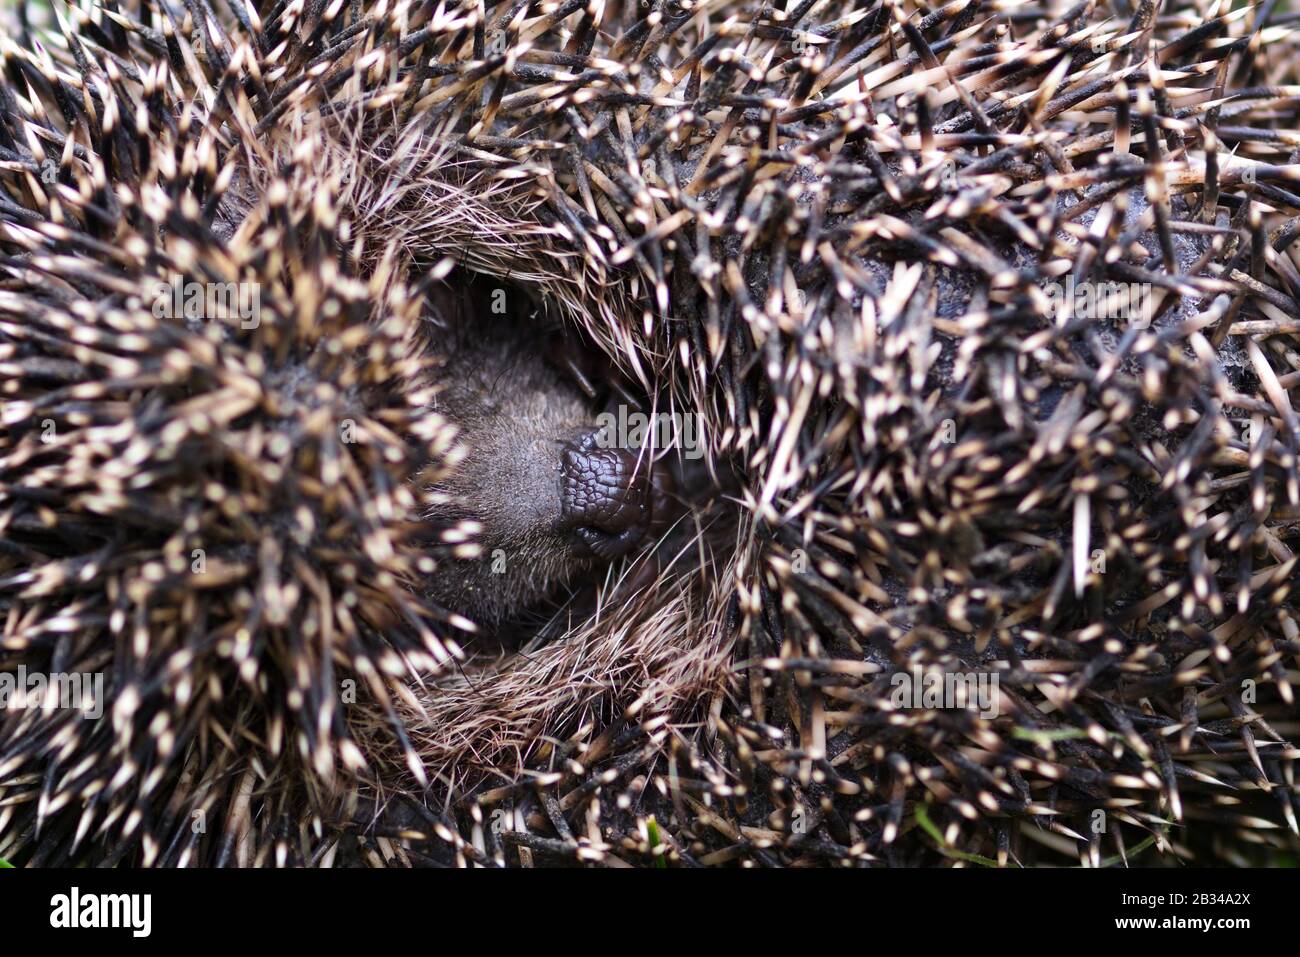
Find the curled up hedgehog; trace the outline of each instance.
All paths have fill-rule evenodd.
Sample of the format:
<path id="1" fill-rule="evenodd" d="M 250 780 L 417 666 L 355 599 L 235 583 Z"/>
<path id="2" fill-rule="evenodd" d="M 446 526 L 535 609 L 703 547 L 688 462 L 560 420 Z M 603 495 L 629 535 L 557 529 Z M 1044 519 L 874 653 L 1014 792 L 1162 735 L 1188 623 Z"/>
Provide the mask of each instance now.
<path id="1" fill-rule="evenodd" d="M 997 866 L 1279 862 L 1297 850 L 1300 485 L 1300 21 L 1276 3 L 1166 2 L 739 0 L 336 0 L 22 0 L 0 12 L 0 856 L 19 864 L 256 865 L 588 864 Z"/>

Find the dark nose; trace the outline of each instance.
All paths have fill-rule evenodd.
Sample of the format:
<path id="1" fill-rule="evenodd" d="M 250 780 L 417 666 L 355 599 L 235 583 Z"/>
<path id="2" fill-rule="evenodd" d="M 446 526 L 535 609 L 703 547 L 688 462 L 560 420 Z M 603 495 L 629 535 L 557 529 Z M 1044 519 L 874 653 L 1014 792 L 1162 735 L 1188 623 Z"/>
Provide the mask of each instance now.
<path id="1" fill-rule="evenodd" d="M 638 544 L 652 528 L 656 504 L 663 495 L 650 456 L 615 448 L 598 448 L 589 439 L 563 451 L 561 459 L 561 528 L 572 536 L 578 549 L 608 560 L 617 558 Z"/>

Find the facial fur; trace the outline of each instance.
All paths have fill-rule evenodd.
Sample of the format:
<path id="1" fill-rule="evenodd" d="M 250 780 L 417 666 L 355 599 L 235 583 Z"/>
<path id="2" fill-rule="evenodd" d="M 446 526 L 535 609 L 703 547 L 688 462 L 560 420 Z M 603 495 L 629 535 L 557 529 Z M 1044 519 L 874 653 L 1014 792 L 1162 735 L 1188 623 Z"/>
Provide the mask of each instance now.
<path id="1" fill-rule="evenodd" d="M 441 356 L 435 409 L 456 426 L 466 457 L 434 489 L 438 502 L 427 517 L 436 524 L 467 523 L 479 548 L 477 558 L 444 563 L 426 583 L 429 595 L 446 607 L 479 622 L 494 623 L 526 609 L 641 542 L 652 529 L 652 514 L 666 511 L 664 469 L 626 450 L 597 448 L 593 402 L 546 357 L 555 336 L 537 318 L 539 311 L 523 300 L 525 293 L 482 281 L 437 290 L 430 298 L 430 347 Z"/>

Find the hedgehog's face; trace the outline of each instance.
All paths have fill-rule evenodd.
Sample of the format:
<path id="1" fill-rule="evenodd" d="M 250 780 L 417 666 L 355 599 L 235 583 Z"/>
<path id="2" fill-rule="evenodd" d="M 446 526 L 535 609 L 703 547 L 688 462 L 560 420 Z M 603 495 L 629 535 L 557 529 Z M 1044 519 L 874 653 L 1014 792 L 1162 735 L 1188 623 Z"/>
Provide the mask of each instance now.
<path id="1" fill-rule="evenodd" d="M 456 426 L 466 456 L 435 488 L 439 502 L 429 517 L 440 525 L 466 522 L 481 550 L 477 558 L 442 563 L 427 584 L 431 596 L 449 610 L 492 624 L 530 607 L 560 587 L 635 549 L 661 528 L 667 515 L 671 480 L 665 468 L 653 463 L 649 455 L 607 445 L 599 436 L 593 403 L 548 357 L 546 332 L 515 311 L 497 315 L 487 295 L 499 289 L 483 282 L 449 287 L 431 296 L 432 349 L 442 357 L 436 409 Z"/>

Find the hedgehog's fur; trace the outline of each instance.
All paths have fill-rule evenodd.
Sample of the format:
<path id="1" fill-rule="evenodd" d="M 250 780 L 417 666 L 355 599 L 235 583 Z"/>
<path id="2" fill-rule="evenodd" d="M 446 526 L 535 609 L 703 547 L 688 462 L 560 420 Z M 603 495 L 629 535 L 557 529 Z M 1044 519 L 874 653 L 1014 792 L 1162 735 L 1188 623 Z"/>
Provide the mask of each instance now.
<path id="1" fill-rule="evenodd" d="M 1297 42 L 1290 13 L 1224 4 L 907 3 L 559 2 L 514 4 L 119 0 L 101 7 L 20 4 L 0 41 L 0 668 L 105 672 L 107 711 L 98 722 L 63 709 L 12 710 L 0 722 L 0 854 L 25 862 L 268 863 L 582 860 L 775 863 L 1100 863 L 1103 859 L 1259 861 L 1297 850 L 1295 529 L 1300 513 L 1299 349 Z M 432 403 L 440 375 L 420 333 L 426 284 L 470 273 L 524 287 L 659 408 L 701 414 L 716 487 L 660 542 L 535 612 L 527 648 L 463 653 L 472 622 L 426 598 L 420 582 L 477 552 L 469 529 L 426 519 L 464 452 Z M 261 283 L 262 325 L 155 319 L 150 290 L 171 277 Z M 890 674 L 912 666 L 999 674 L 1001 714 L 890 707 Z M 1064 276 L 1153 284 L 1150 324 L 1054 316 L 1041 287 Z"/>

